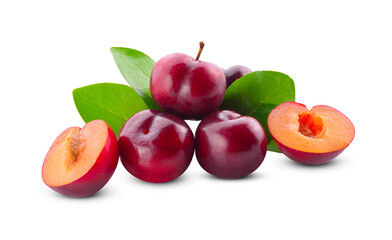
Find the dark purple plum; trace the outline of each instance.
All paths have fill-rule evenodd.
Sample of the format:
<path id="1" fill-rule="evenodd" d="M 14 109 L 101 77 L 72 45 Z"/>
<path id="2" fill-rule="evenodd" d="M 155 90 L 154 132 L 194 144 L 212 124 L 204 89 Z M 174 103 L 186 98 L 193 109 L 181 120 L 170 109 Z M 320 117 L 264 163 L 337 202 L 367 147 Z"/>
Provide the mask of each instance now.
<path id="1" fill-rule="evenodd" d="M 196 132 L 196 156 L 199 163 L 204 170 L 215 176 L 223 178 L 240 178 L 248 175 L 255 171 L 261 164 L 265 157 L 267 149 L 267 139 L 264 130 L 258 121 L 252 117 L 248 116 L 244 116 L 232 111 L 225 110 L 215 112 L 207 116 L 199 125 Z"/>
<path id="2" fill-rule="evenodd" d="M 191 119 L 200 120 L 210 113 L 216 111 L 222 103 L 224 97 L 226 86 L 226 82 L 224 73 L 220 67 L 208 62 L 200 61 L 199 57 L 204 45 L 201 42 L 198 56 L 194 58 L 184 54 L 178 53 L 169 54 L 158 61 L 153 68 L 150 80 L 150 88 L 152 97 L 155 103 L 163 110 L 168 113 L 172 113 L 185 119 Z"/>
<path id="3" fill-rule="evenodd" d="M 245 75 L 252 72 L 252 70 L 244 66 L 238 65 L 236 65 L 231 67 L 226 70 L 225 71 L 226 84 L 226 88 L 227 88 L 235 81 Z"/>
<path id="4" fill-rule="evenodd" d="M 160 183 L 167 182 L 175 179 L 182 175 L 188 167 L 192 159 L 194 151 L 194 138 L 191 130 L 184 120 L 176 116 L 155 110 L 144 110 L 137 113 L 126 122 L 119 133 L 118 142 L 121 162 L 129 173 L 138 178 L 147 182 Z"/>

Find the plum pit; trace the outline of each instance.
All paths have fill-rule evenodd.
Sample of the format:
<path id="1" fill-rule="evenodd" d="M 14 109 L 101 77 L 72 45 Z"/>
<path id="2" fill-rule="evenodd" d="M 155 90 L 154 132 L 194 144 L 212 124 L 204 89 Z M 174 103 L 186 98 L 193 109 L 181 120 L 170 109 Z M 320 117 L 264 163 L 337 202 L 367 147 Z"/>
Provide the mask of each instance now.
<path id="1" fill-rule="evenodd" d="M 307 137 L 314 138 L 320 137 L 324 127 L 323 121 L 321 117 L 313 114 L 311 113 L 303 113 L 301 114 L 300 114 L 298 119 L 299 125 L 299 129 L 298 129 L 300 133 Z"/>
<path id="2" fill-rule="evenodd" d="M 82 148 L 82 138 L 79 129 L 73 129 L 68 135 L 65 142 L 66 142 L 67 160 L 67 166 L 74 166 L 77 161 Z"/>

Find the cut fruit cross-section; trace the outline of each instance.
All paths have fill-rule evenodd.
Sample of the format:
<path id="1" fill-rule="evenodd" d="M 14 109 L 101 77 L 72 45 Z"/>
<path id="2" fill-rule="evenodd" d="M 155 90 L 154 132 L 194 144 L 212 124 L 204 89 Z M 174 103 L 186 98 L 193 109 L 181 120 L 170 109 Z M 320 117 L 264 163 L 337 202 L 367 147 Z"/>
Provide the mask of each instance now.
<path id="1" fill-rule="evenodd" d="M 268 124 L 269 130 L 274 140 L 281 151 L 287 156 L 295 161 L 306 164 L 317 165 L 325 163 L 331 160 L 341 153 L 353 140 L 355 133 L 355 128 L 349 119 L 343 114 L 337 110 L 331 107 L 323 105 L 314 106 L 310 111 L 302 104 L 294 102 L 285 102 L 272 110 L 268 118 Z"/>
<path id="2" fill-rule="evenodd" d="M 95 193 L 104 186 L 113 174 L 118 162 L 118 148 L 116 138 L 113 132 L 107 124 L 101 120 L 95 120 L 86 124 L 83 128 L 73 127 L 67 129 L 60 134 L 54 142 L 46 155 L 42 169 L 42 176 L 44 183 L 54 190 L 65 195 L 76 197 L 88 196 Z"/>

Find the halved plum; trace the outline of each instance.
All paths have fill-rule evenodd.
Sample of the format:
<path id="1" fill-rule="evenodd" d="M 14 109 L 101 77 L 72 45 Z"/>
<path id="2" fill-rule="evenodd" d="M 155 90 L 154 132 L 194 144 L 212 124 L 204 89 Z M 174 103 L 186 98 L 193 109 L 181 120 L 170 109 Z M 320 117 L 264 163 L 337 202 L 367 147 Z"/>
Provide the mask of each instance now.
<path id="1" fill-rule="evenodd" d="M 86 124 L 83 128 L 75 127 L 71 127 L 62 132 L 56 139 L 50 148 L 45 158 L 42 169 L 42 179 L 46 185 L 55 191 L 68 196 L 75 197 L 84 197 L 92 195 L 101 189 L 109 180 L 115 171 L 119 157 L 117 140 L 115 135 L 109 126 L 102 120 L 95 120 Z"/>
<path id="2" fill-rule="evenodd" d="M 284 154 L 289 158 L 299 163 L 311 165 L 318 165 L 326 163 L 338 156 L 353 141 L 355 133 L 355 128 L 351 121 L 341 112 L 331 107 L 323 105 L 314 106 L 310 111 L 306 106 L 302 104 L 294 102 L 286 102 L 279 105 L 272 110 L 268 117 L 268 127 L 272 137 L 280 150 Z"/>

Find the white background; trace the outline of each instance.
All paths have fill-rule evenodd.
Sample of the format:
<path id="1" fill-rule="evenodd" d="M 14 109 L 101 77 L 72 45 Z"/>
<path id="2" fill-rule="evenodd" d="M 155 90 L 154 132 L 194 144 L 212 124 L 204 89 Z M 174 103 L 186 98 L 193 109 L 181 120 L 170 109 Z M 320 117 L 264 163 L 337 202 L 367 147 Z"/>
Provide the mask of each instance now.
<path id="1" fill-rule="evenodd" d="M 391 188 L 392 178 L 391 135 L 391 121 L 392 13 L 387 1 L 237 1 L 142 1 L 134 1 L 21 1 L 0 1 L 0 38 L 1 170 L 0 239 L 7 239 L 391 239 L 392 207 Z M 57 135 L 68 127 L 85 125 L 73 104 L 72 89 L 99 82 L 126 83 L 117 68 L 109 50 L 113 46 L 129 47 L 143 51 L 155 60 L 175 51 L 195 56 L 201 39 L 207 44 L 200 59 L 214 63 L 225 68 L 238 64 L 245 65 L 254 70 L 272 70 L 284 72 L 292 77 L 296 84 L 297 101 L 309 106 L 324 104 L 337 108 L 350 118 L 356 127 L 356 136 L 352 144 L 339 157 L 328 164 L 314 167 L 297 164 L 280 154 L 268 152 L 266 159 L 259 169 L 250 176 L 239 180 L 223 180 L 212 177 L 203 171 L 194 158 L 190 167 L 178 180 L 165 184 L 152 184 L 143 182 L 131 176 L 120 163 L 113 177 L 101 191 L 89 198 L 75 199 L 62 196 L 49 189 L 41 180 L 41 169 L 44 156 Z M 190 122 L 194 130 L 198 122 Z"/>

